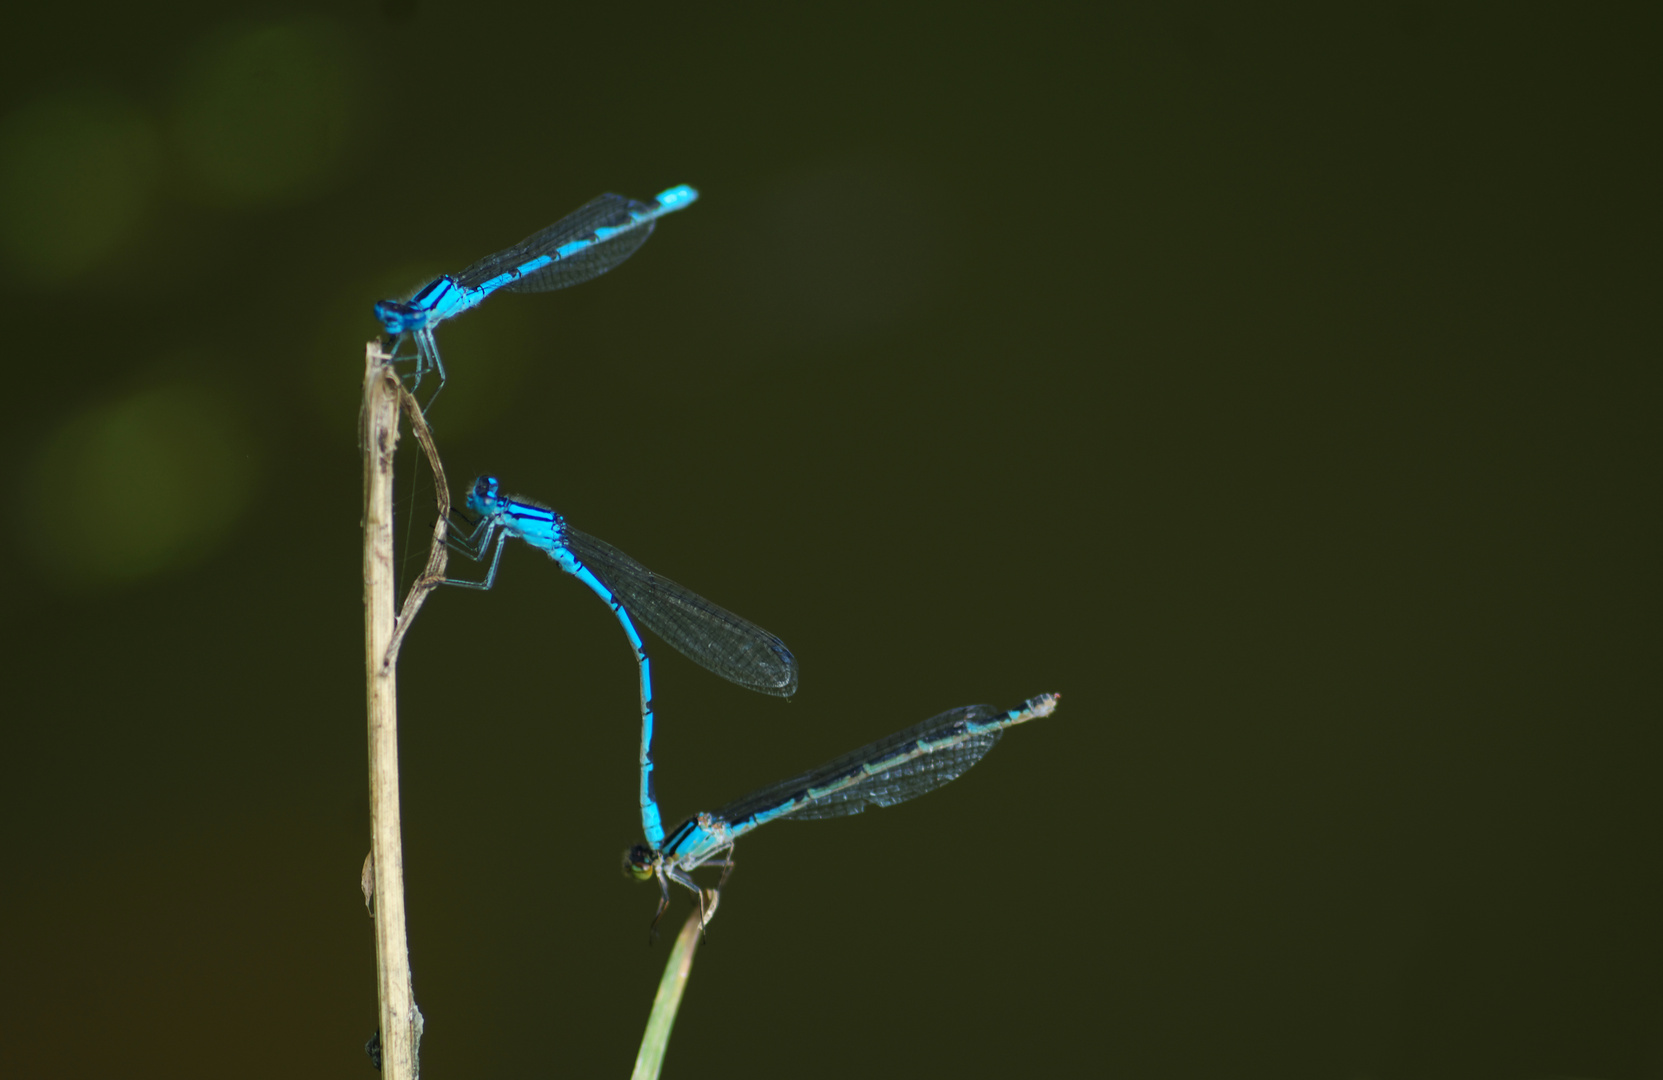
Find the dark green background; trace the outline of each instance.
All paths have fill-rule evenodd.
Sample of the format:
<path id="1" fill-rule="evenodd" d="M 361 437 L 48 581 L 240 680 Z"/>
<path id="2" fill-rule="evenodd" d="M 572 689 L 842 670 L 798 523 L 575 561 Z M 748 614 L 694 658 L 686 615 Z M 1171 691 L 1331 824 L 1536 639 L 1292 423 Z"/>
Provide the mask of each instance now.
<path id="1" fill-rule="evenodd" d="M 758 9 L 538 5 L 522 15 L 420 0 L 323 16 L 330 129 L 317 175 L 274 196 L 216 197 L 190 169 L 192 79 L 218 41 L 298 11 L 48 5 L 9 21 L 0 80 L 6 110 L 89 87 L 154 120 L 157 180 L 125 242 L 61 281 L 5 278 L 9 632 L 0 786 L 0 1072 L 8 1076 L 372 1076 L 360 1046 L 375 1027 L 372 937 L 357 888 L 367 842 L 356 405 L 371 302 L 506 245 L 608 189 L 641 198 L 685 181 L 704 194 L 618 272 L 564 294 L 501 298 L 438 333 L 453 379 L 433 414 L 454 486 L 483 470 L 787 640 L 803 666 L 793 703 L 746 694 L 658 647 L 660 797 L 673 821 L 953 706 L 1063 692 L 1057 715 L 1015 731 L 965 779 L 917 803 L 841 821 L 776 825 L 747 840 L 692 980 L 667 1062 L 669 1076 L 1034 1075 L 1405 1077 L 1663 1076 L 1663 940 L 1658 921 L 1657 22 L 1397 3 L 1337 16 L 1192 4 L 1112 17 L 1091 6 Z M 656 894 L 617 875 L 618 854 L 634 840 L 635 689 L 628 651 L 608 611 L 538 554 L 516 546 L 492 594 L 437 594 L 404 649 L 401 694 L 409 924 L 427 1076 L 625 1076 L 667 950 L 643 945 Z M 232 520 L 192 555 L 116 582 L 62 570 L 53 544 L 123 544 L 82 522 L 41 455 L 70 417 L 162 384 L 208 386 L 241 432 L 190 496 Z M 232 164 L 263 146 L 261 128 L 203 122 Z"/>

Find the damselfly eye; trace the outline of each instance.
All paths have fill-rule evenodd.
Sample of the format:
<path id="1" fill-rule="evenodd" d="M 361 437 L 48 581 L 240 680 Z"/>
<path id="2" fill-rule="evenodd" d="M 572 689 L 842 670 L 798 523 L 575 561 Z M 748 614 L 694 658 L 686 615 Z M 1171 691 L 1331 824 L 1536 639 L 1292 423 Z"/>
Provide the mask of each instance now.
<path id="1" fill-rule="evenodd" d="M 635 880 L 642 881 L 648 880 L 655 874 L 655 861 L 652 849 L 643 844 L 637 844 L 624 853 L 622 867 L 625 875 Z"/>

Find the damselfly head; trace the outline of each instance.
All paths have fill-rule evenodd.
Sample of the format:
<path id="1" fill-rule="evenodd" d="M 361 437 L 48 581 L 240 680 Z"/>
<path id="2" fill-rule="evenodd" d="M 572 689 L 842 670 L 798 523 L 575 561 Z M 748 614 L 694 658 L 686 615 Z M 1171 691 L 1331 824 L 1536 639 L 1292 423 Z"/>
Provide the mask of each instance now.
<path id="1" fill-rule="evenodd" d="M 413 312 L 409 305 L 402 302 L 390 300 L 381 300 L 374 305 L 374 313 L 377 319 L 381 321 L 388 333 L 396 335 L 404 333 L 411 329 L 410 320 Z"/>
<path id="2" fill-rule="evenodd" d="M 657 873 L 657 854 L 645 844 L 636 844 L 624 853 L 622 865 L 623 872 L 626 876 L 638 881 L 648 881 Z"/>
<path id="3" fill-rule="evenodd" d="M 475 480 L 467 500 L 468 510 L 477 515 L 487 515 L 493 513 L 499 500 L 500 486 L 497 478 L 490 475 L 482 475 Z"/>

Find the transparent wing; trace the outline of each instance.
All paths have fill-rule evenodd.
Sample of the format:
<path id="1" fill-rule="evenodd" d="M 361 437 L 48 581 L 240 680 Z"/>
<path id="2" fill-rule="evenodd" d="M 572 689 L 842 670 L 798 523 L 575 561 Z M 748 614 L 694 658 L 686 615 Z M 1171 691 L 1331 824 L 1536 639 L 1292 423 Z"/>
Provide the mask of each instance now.
<path id="1" fill-rule="evenodd" d="M 504 250 L 476 262 L 456 276 L 456 281 L 465 288 L 475 288 L 540 256 L 556 256 L 562 247 L 589 239 L 591 243 L 577 251 L 570 252 L 550 264 L 501 287 L 509 291 L 538 292 L 559 289 L 597 277 L 629 258 L 652 233 L 659 208 L 615 194 L 603 194 L 549 227 Z M 597 228 L 625 229 L 602 240 L 595 240 Z"/>
<path id="2" fill-rule="evenodd" d="M 998 740 L 1003 731 L 967 732 L 968 721 L 984 722 L 1005 715 L 987 704 L 956 708 L 842 756 L 818 768 L 744 796 L 715 812 L 716 816 L 730 823 L 742 824 L 754 815 L 775 811 L 797 801 L 801 805 L 783 815 L 787 819 L 820 819 L 860 813 L 869 805 L 883 807 L 909 800 L 953 781 L 981 759 Z M 920 752 L 921 745 L 957 739 L 928 752 Z M 815 797 L 810 791 L 836 787 L 835 791 Z M 837 786 L 842 779 L 852 781 L 845 786 Z"/>
<path id="3" fill-rule="evenodd" d="M 798 667 L 792 652 L 776 636 L 647 568 L 617 548 L 568 526 L 562 538 L 572 554 L 611 590 L 637 622 L 704 668 L 748 689 L 783 697 L 792 696 L 798 685 Z"/>

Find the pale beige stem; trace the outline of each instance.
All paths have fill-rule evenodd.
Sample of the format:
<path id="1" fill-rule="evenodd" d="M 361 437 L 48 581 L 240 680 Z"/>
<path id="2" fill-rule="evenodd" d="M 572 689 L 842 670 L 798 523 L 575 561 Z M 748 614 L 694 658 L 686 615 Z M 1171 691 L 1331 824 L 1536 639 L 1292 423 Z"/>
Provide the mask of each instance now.
<path id="1" fill-rule="evenodd" d="M 389 651 L 394 639 L 396 578 L 394 567 L 393 468 L 402 387 L 378 342 L 367 347 L 361 435 L 365 469 L 364 551 L 367 687 L 374 928 L 376 940 L 382 1074 L 388 1080 L 416 1080 L 421 1019 L 413 999 L 406 934 L 397 753 L 396 671 Z"/>

